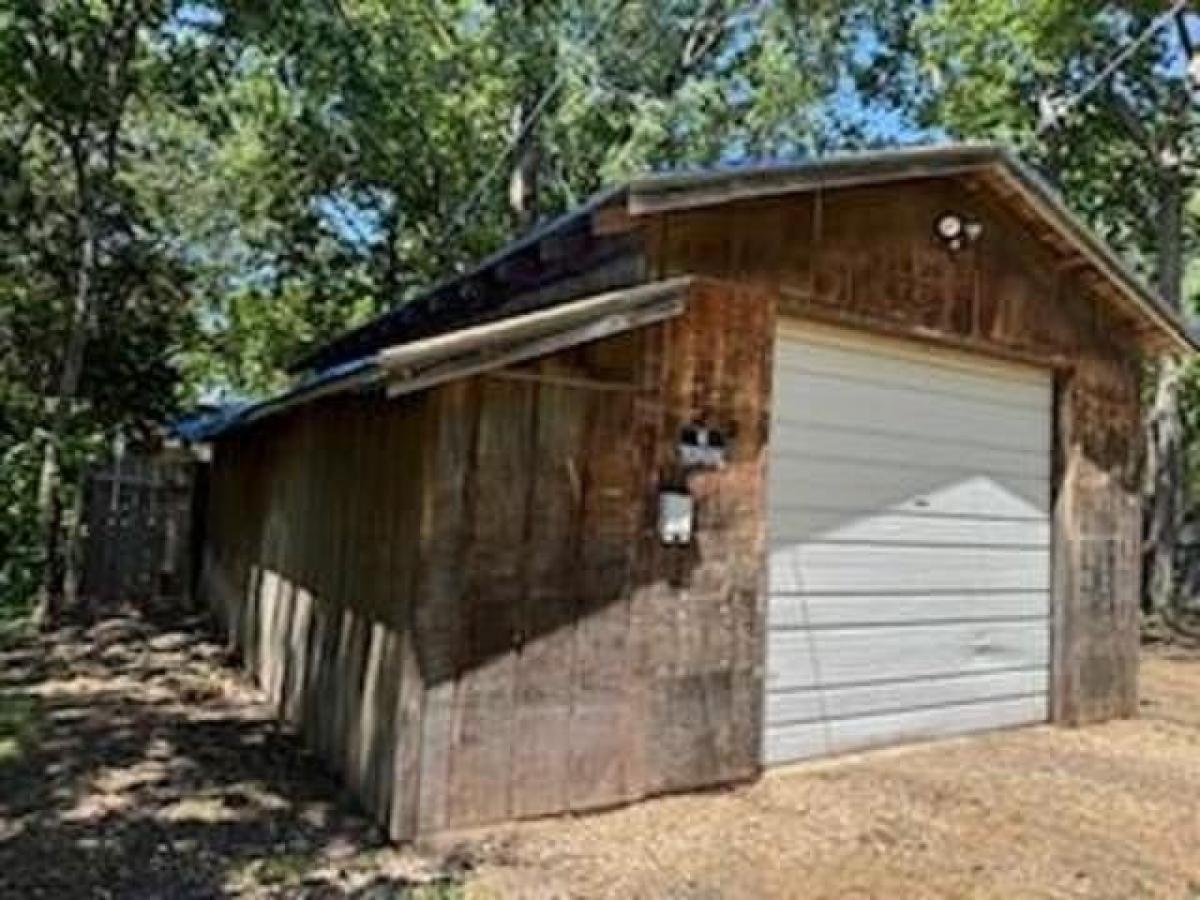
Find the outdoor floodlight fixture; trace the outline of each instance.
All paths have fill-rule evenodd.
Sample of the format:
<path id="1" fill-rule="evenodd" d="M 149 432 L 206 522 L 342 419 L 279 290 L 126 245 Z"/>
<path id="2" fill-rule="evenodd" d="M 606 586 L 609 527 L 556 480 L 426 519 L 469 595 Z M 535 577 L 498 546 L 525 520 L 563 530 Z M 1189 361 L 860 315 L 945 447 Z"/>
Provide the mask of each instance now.
<path id="1" fill-rule="evenodd" d="M 949 250 L 956 252 L 975 242 L 981 237 L 983 230 L 982 224 L 977 220 L 965 217 L 957 213 L 948 212 L 940 215 L 935 222 L 935 234 L 945 245 Z"/>

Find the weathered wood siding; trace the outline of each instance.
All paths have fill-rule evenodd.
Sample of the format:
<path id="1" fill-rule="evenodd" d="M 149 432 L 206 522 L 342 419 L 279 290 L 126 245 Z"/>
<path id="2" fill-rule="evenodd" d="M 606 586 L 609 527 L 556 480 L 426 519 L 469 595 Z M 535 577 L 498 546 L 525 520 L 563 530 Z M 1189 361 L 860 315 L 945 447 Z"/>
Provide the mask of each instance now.
<path id="1" fill-rule="evenodd" d="M 646 224 L 650 268 L 656 277 L 686 272 L 752 285 L 777 301 L 780 313 L 1042 363 L 1056 368 L 1055 536 L 1052 718 L 1070 723 L 1135 714 L 1140 521 L 1137 492 L 1139 434 L 1139 353 L 1126 323 L 1107 313 L 1096 284 L 1081 283 L 1075 262 L 1037 233 L 1038 224 L 1018 220 L 981 181 L 938 180 L 841 190 L 827 194 L 754 201 L 661 214 Z M 983 223 L 982 239 L 959 254 L 950 254 L 933 235 L 935 218 L 950 209 Z"/>
<path id="2" fill-rule="evenodd" d="M 716 784 L 751 776 L 757 769 L 761 683 L 759 631 L 763 542 L 762 486 L 771 308 L 758 296 L 698 290 L 681 318 L 504 372 L 436 389 L 440 437 L 430 448 L 426 568 L 431 582 L 421 596 L 416 643 L 427 680 L 417 830 L 426 832 L 518 817 L 614 805 L 655 793 Z M 682 427 L 700 419 L 735 436 L 730 465 L 691 481 L 699 510 L 697 543 L 689 549 L 663 548 L 656 534 L 657 488 L 676 473 L 675 446 Z"/>
<path id="3" fill-rule="evenodd" d="M 315 404 L 231 436 L 217 446 L 210 485 L 209 522 L 201 585 L 209 604 L 281 716 L 300 727 L 308 743 L 339 773 L 368 810 L 386 822 L 394 803 L 395 772 L 410 751 L 412 695 L 421 692 L 410 640 L 416 585 L 423 461 L 420 437 L 425 428 L 428 407 L 423 397 L 387 403 L 380 399 L 348 396 Z"/>
<path id="4" fill-rule="evenodd" d="M 699 289 L 682 317 L 507 371 L 461 380 L 403 400 L 353 396 L 325 401 L 238 434 L 218 445 L 212 483 L 212 524 L 206 571 L 207 595 L 271 697 L 397 839 L 513 818 L 615 805 L 655 793 L 719 784 L 751 776 L 758 770 L 764 553 L 763 475 L 773 305 L 751 290 Z M 675 450 L 683 427 L 699 421 L 732 437 L 728 466 L 690 478 L 698 509 L 696 542 L 687 549 L 661 547 L 656 530 L 658 487 L 680 479 Z"/>

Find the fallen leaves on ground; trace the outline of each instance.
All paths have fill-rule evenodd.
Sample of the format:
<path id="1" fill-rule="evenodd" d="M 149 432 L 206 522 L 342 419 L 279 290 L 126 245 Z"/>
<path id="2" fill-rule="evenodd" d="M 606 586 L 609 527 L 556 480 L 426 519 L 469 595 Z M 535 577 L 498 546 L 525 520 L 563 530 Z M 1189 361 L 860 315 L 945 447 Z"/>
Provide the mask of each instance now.
<path id="1" fill-rule="evenodd" d="M 446 898 L 461 894 L 457 878 L 448 877 L 440 859 L 387 847 L 378 831 L 349 804 L 333 779 L 302 748 L 300 737 L 279 727 L 253 687 L 232 667 L 222 647 L 210 638 L 201 620 L 165 626 L 131 613 L 42 635 L 27 633 L 0 647 L 0 897 L 41 898 L 314 898 Z"/>

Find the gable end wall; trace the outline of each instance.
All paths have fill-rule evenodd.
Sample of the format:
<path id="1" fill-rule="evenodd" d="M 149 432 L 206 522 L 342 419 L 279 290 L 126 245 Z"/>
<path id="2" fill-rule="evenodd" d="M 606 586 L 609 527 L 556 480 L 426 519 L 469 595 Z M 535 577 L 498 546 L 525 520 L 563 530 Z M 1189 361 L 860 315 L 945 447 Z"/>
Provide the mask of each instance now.
<path id="1" fill-rule="evenodd" d="M 1139 385 L 1141 357 L 1128 324 L 1115 315 L 1079 271 L 1031 234 L 1031 227 L 980 185 L 944 179 L 845 190 L 662 214 L 645 222 L 649 264 L 656 278 L 686 273 L 727 280 L 773 297 L 781 314 L 1053 366 L 1056 381 L 1054 492 L 1052 719 L 1069 724 L 1136 715 L 1140 556 L 1139 457 L 1141 443 Z M 984 226 L 978 243 L 952 254 L 934 237 L 935 218 L 949 210 L 977 220 Z"/>

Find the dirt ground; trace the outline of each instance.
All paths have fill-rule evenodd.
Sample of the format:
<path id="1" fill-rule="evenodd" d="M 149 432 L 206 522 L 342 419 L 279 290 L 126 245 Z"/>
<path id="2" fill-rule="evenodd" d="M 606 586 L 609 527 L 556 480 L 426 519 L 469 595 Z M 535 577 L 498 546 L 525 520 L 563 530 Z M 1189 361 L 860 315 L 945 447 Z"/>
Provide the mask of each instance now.
<path id="1" fill-rule="evenodd" d="M 386 898 L 447 898 L 460 896 L 461 855 L 425 856 L 383 848 L 380 835 L 341 798 L 336 785 L 301 748 L 299 738 L 277 728 L 258 696 L 230 666 L 220 646 L 208 639 L 200 622 L 169 629 L 133 615 L 108 618 L 90 627 L 65 628 L 48 636 L 9 635 L 0 647 L 0 899 L 85 898 L 192 900 L 221 897 Z"/>
<path id="2" fill-rule="evenodd" d="M 512 897 L 827 898 L 1001 898 L 1080 897 L 1126 899 L 1147 897 L 1200 898 L 1200 655 L 1176 650 L 1147 653 L 1142 666 L 1142 719 L 1072 730 L 1046 726 L 866 754 L 774 772 L 755 785 L 718 794 L 665 799 L 615 812 L 563 822 L 532 823 L 510 830 L 508 864 L 484 866 L 472 889 Z"/>
<path id="3" fill-rule="evenodd" d="M 43 637 L 8 638 L 0 648 L 0 898 L 259 898 L 644 897 L 649 898 L 1168 897 L 1200 899 L 1200 653 L 1157 649 L 1143 660 L 1143 718 L 1075 731 L 1043 727 L 874 753 L 777 772 L 750 786 L 708 794 L 663 799 L 608 813 L 522 824 L 437 842 L 421 851 L 386 849 L 376 831 L 355 813 L 293 735 L 277 728 L 252 691 L 197 625 L 170 629 L 129 615 Z"/>

